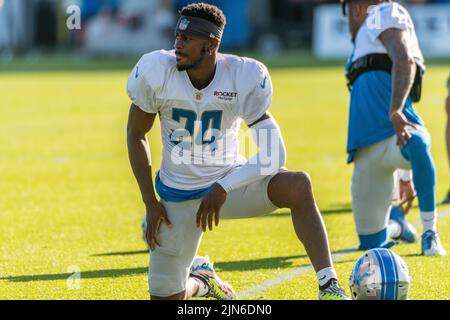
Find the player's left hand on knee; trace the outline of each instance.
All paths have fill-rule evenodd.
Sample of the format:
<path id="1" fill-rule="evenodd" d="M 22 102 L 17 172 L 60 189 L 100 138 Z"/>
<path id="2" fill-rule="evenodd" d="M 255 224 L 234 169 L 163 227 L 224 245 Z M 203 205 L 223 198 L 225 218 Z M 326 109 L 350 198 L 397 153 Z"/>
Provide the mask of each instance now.
<path id="1" fill-rule="evenodd" d="M 407 214 L 411 208 L 414 200 L 416 196 L 416 192 L 414 187 L 412 181 L 402 181 L 401 179 L 400 184 L 400 197 L 401 201 L 400 206 L 403 210 L 405 214 Z"/>
<path id="2" fill-rule="evenodd" d="M 216 183 L 213 187 L 203 199 L 201 203 L 197 213 L 196 218 L 197 227 L 201 227 L 204 233 L 208 225 L 210 231 L 213 227 L 213 219 L 216 226 L 218 226 L 219 222 L 220 210 L 226 200 L 227 194 L 225 190 L 218 184 Z"/>

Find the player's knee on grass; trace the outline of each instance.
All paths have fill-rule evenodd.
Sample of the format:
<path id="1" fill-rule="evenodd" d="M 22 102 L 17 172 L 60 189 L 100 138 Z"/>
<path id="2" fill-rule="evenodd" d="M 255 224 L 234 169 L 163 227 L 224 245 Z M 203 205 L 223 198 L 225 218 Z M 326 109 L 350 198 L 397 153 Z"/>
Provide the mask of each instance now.
<path id="1" fill-rule="evenodd" d="M 177 275 L 165 274 L 153 274 L 149 273 L 149 292 L 152 297 L 164 298 L 168 298 L 179 294 L 185 292 L 185 281 L 181 280 Z"/>
<path id="2" fill-rule="evenodd" d="M 151 295 L 151 300 L 185 300 L 186 298 L 186 292 L 184 291 L 177 294 L 165 297 L 157 296 L 155 296 Z"/>
<path id="3" fill-rule="evenodd" d="M 159 252 L 159 247 L 157 247 L 155 251 L 151 252 L 150 257 L 150 263 L 148 279 L 149 292 L 151 296 L 161 297 L 165 298 L 173 296 L 183 292 L 186 290 L 186 282 L 189 276 L 190 262 L 191 255 L 187 256 L 180 254 L 170 254 L 163 252 Z"/>

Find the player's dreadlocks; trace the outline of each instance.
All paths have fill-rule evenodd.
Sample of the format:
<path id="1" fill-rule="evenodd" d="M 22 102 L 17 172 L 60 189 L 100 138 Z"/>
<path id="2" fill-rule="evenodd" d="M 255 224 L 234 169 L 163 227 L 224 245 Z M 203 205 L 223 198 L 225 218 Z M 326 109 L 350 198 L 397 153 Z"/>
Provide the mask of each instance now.
<path id="1" fill-rule="evenodd" d="M 221 29 L 223 30 L 226 24 L 226 18 L 222 11 L 217 7 L 213 5 L 205 3 L 195 3 L 187 5 L 180 10 L 181 15 L 195 17 L 202 18 L 209 21 L 213 23 Z"/>

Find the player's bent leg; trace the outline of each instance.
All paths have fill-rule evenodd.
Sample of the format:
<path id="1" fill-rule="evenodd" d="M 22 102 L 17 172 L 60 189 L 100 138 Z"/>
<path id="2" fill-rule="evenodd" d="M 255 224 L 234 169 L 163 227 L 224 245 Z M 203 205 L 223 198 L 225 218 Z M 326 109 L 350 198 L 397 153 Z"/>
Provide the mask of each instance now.
<path id="1" fill-rule="evenodd" d="M 248 218 L 265 215 L 279 208 L 269 201 L 267 193 L 267 187 L 272 176 L 266 176 L 251 184 L 234 190 L 228 193 L 226 201 L 221 209 L 220 215 L 220 219 L 235 219 Z M 220 279 L 215 271 L 213 266 L 208 257 L 196 257 L 191 267 L 190 276 L 201 281 L 205 286 L 200 285 L 196 296 L 212 297 L 218 299 L 223 299 L 227 300 L 236 299 L 236 296 L 231 286 L 226 282 Z"/>
<path id="2" fill-rule="evenodd" d="M 345 292 L 340 286 L 333 265 L 325 225 L 320 213 L 314 197 L 313 188 L 310 176 L 304 172 L 297 172 L 285 171 L 277 174 L 271 179 L 267 190 L 270 201 L 275 205 L 281 208 L 289 208 L 291 211 L 291 215 L 295 231 L 299 239 L 304 246 L 315 270 L 319 281 L 319 299 L 324 300 L 348 300 Z"/>
<path id="3" fill-rule="evenodd" d="M 268 195 L 273 204 L 281 208 L 287 208 L 291 209 L 291 214 L 294 227 L 298 237 L 304 245 L 307 252 L 316 271 L 332 266 L 332 261 L 325 226 L 314 197 L 312 183 L 309 175 L 305 172 L 294 172 L 289 171 L 278 174 L 271 179 L 268 188 Z"/>
<path id="4" fill-rule="evenodd" d="M 424 212 L 433 212 L 436 208 L 436 171 L 430 148 L 431 146 L 431 139 L 429 134 L 424 130 L 411 130 L 411 137 L 405 147 L 401 148 L 401 152 L 406 159 L 410 161 L 413 174 L 413 179 L 417 194 L 420 210 Z"/>
<path id="5" fill-rule="evenodd" d="M 446 253 L 439 238 L 437 230 L 436 190 L 436 172 L 434 162 L 431 153 L 431 139 L 429 134 L 423 127 L 416 130 L 411 130 L 411 137 L 406 145 L 400 151 L 406 159 L 410 161 L 413 173 L 413 179 L 417 194 L 418 199 L 423 230 L 422 237 L 422 254 L 431 256 L 436 255 L 445 255 Z"/>

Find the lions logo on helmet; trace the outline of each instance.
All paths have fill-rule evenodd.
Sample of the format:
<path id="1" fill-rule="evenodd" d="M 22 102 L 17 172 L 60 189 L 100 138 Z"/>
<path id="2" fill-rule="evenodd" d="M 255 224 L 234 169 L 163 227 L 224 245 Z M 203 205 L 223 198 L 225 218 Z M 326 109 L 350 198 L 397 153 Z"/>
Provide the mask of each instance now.
<path id="1" fill-rule="evenodd" d="M 352 300 L 407 300 L 409 288 L 412 280 L 405 262 L 402 258 L 390 250 L 382 248 L 368 250 L 362 257 L 357 260 L 350 276 L 349 283 Z"/>

